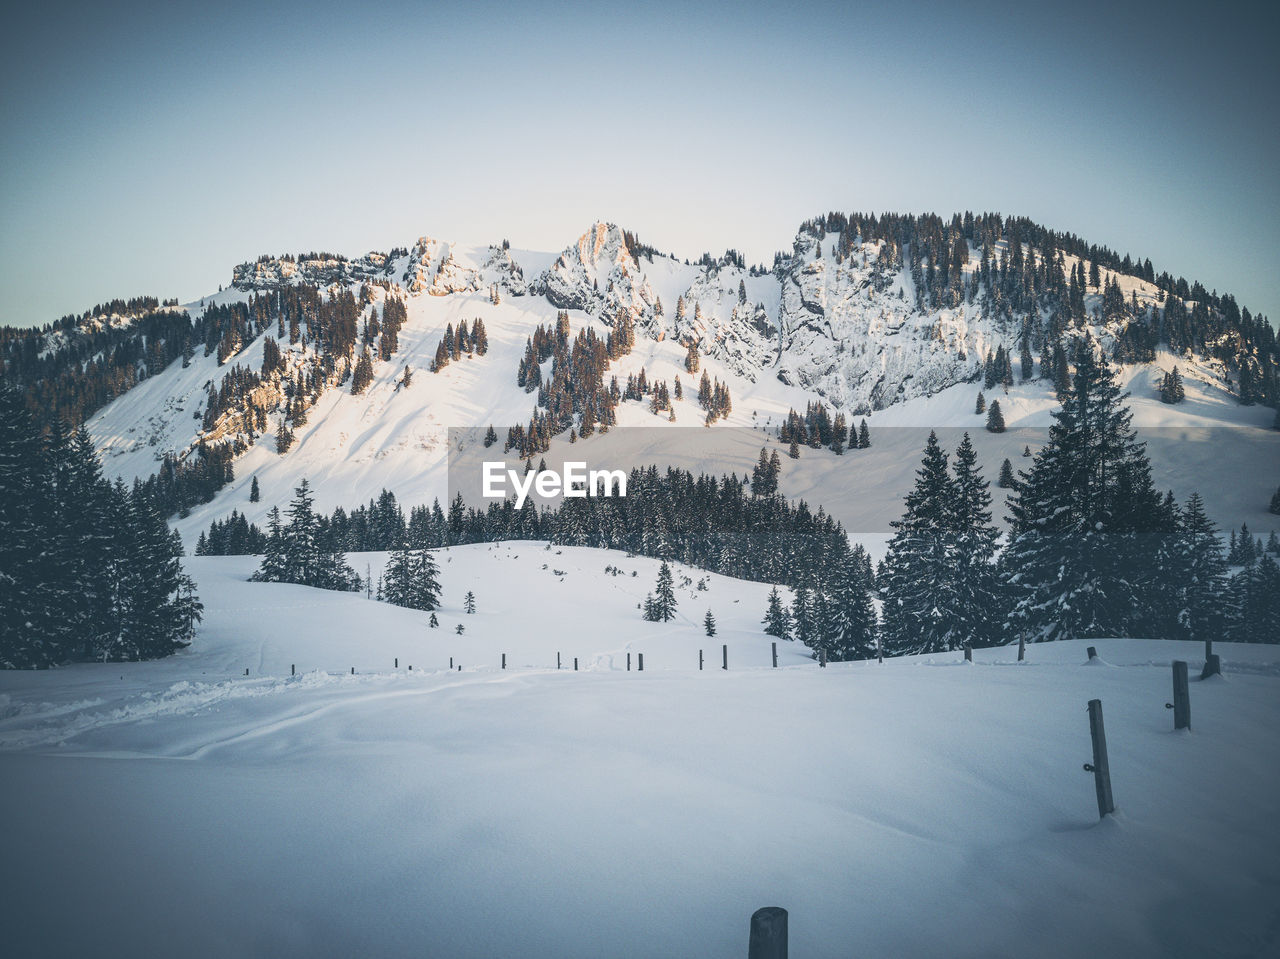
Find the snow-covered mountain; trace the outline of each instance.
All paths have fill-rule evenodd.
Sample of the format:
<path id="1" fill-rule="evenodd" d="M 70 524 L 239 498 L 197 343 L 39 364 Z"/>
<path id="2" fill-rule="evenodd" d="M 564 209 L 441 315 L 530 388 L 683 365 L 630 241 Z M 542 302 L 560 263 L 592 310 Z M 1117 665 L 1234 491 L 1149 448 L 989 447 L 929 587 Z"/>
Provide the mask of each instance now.
<path id="1" fill-rule="evenodd" d="M 1002 346 L 1013 356 L 1026 323 L 1047 323 L 1043 315 L 1019 316 L 982 289 L 937 308 L 920 292 L 901 251 L 881 240 L 859 242 L 808 225 L 770 269 L 748 269 L 735 254 L 691 264 L 643 246 L 617 225 L 598 221 L 558 254 L 515 249 L 505 242 L 475 247 L 423 236 L 410 246 L 350 259 L 330 254 L 264 258 L 235 267 L 229 288 L 185 306 L 191 316 L 304 283 L 329 299 L 345 288 L 355 294 L 363 322 L 393 299 L 405 306 L 406 319 L 390 359 L 373 358 L 373 381 L 361 395 L 351 395 L 347 380 L 356 356 L 330 358 L 290 450 L 278 454 L 273 435 L 289 408 L 290 378 L 315 368 L 314 344 L 280 342 L 285 359 L 248 401 L 262 408 L 255 430 L 252 417 L 226 415 L 210 430 L 201 418 L 211 392 L 235 366 L 258 371 L 275 328 L 242 337 L 222 363 L 212 354 L 167 366 L 97 412 L 87 423 L 110 473 L 129 480 L 153 474 L 166 453 L 188 456 L 199 441 L 241 439 L 249 448 L 235 462 L 236 480 L 178 524 L 187 538 L 236 507 L 258 520 L 304 476 L 311 478 L 323 509 L 366 501 L 387 487 L 407 504 L 446 498 L 446 428 L 527 423 L 537 399 L 516 384 L 517 369 L 532 331 L 567 310 L 572 335 L 588 327 L 604 338 L 624 312 L 637 330 L 635 348 L 609 367 L 621 382 L 643 369 L 650 382 L 683 380 L 685 390 L 671 417 L 652 415 L 647 402 L 620 403 L 618 426 L 701 426 L 704 418 L 684 363 L 688 343 L 696 344 L 704 371 L 728 385 L 734 408 L 715 425 L 751 429 L 730 461 L 744 473 L 788 411 L 819 400 L 852 421 L 866 417 L 874 433 L 888 426 L 961 427 L 981 434 L 987 475 L 1037 441 L 1016 428 L 1044 429 L 1056 404 L 1050 383 L 1039 377 L 997 390 L 1010 433 L 992 437 L 973 409 L 985 356 Z M 1258 461 L 1280 462 L 1270 408 L 1238 405 L 1232 367 L 1218 359 L 1156 352 L 1154 361 L 1122 367 L 1139 427 L 1168 427 L 1189 434 L 1228 425 L 1208 442 L 1151 447 L 1160 482 L 1184 496 L 1195 488 L 1210 498 L 1218 523 L 1266 530 L 1274 471 L 1249 466 Z M 883 531 L 912 473 L 923 438 L 904 432 L 850 458 L 814 450 L 804 475 L 783 482 L 783 492 L 825 505 L 853 531 Z M 1072 325 L 1067 336 L 1090 336 L 1110 351 L 1124 325 L 1102 319 L 1103 288 L 1115 285 L 1128 308 L 1140 314 L 1165 300 L 1155 282 L 1102 267 L 1098 291 L 1083 294 L 1088 321 Z M 429 373 L 444 330 L 483 318 L 490 349 Z M 1177 364 L 1187 384 L 1187 402 L 1169 407 L 1155 397 L 1161 376 Z M 981 253 L 975 245 L 954 275 L 975 288 Z M 1241 468 L 1233 483 L 1211 487 L 1212 463 Z M 249 505 L 246 486 L 256 474 L 266 492 L 262 503 Z M 993 247 L 996 259 L 1010 252 L 1004 239 Z M 1084 262 L 1061 253 L 1066 270 Z"/>

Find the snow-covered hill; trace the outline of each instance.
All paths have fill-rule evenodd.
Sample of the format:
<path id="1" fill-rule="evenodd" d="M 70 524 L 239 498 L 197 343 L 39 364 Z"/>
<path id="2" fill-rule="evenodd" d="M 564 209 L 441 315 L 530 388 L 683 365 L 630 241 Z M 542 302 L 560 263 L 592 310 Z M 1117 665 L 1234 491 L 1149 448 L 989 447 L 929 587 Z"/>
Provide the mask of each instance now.
<path id="1" fill-rule="evenodd" d="M 424 237 L 409 248 L 348 261 L 324 255 L 243 264 L 229 289 L 187 306 L 194 316 L 208 305 L 233 303 L 283 282 L 368 286 L 375 309 L 390 295 L 406 296 L 408 317 L 392 360 L 375 362 L 372 386 L 356 397 L 340 384 L 323 391 L 286 455 L 276 453 L 273 432 L 285 409 L 282 395 L 262 436 L 235 464 L 237 480 L 178 524 L 189 545 L 209 522 L 237 508 L 259 523 L 271 505 L 284 503 L 303 476 L 311 480 L 323 510 L 366 502 L 386 487 L 406 505 L 447 499 L 447 428 L 527 423 L 536 398 L 516 385 L 516 370 L 531 331 L 566 308 L 573 334 L 589 326 L 604 338 L 620 309 L 636 319 L 636 348 L 611 366 L 621 381 L 644 368 L 649 381 L 681 379 L 686 390 L 671 422 L 641 402 L 623 402 L 617 414 L 622 427 L 702 427 L 695 378 L 684 371 L 685 342 L 698 343 L 703 369 L 729 386 L 734 411 L 714 428 L 738 427 L 699 446 L 707 455 L 691 457 L 624 429 L 590 439 L 591 455 L 629 462 L 670 462 L 699 469 L 747 471 L 786 413 L 818 399 L 855 421 L 866 415 L 874 438 L 873 449 L 844 456 L 806 449 L 800 469 L 785 461 L 782 492 L 823 505 L 855 534 L 882 534 L 897 511 L 926 434 L 886 427 L 945 428 L 974 431 L 988 478 L 994 479 L 1002 460 L 1036 448 L 1056 404 L 1048 382 L 1038 379 L 988 393 L 1000 401 L 1010 432 L 997 437 L 983 432 L 984 417 L 973 414 L 981 356 L 1001 345 L 1012 348 L 1017 333 L 979 298 L 932 311 L 917 304 L 910 274 L 871 242 L 836 257 L 833 238 L 802 233 L 772 273 L 743 270 L 729 258 L 692 266 L 659 254 L 635 255 L 618 227 L 598 222 L 558 255 L 512 249 L 506 244 L 467 246 Z M 1138 424 L 1149 443 L 1159 484 L 1183 496 L 1199 489 L 1220 526 L 1248 525 L 1263 533 L 1277 526 L 1267 507 L 1280 461 L 1280 433 L 1270 430 L 1272 410 L 1237 405 L 1227 368 L 1214 361 L 1160 353 L 1155 362 L 1122 368 Z M 221 368 L 211 354 L 150 377 L 95 415 L 88 424 L 109 473 L 130 480 L 152 474 L 166 451 L 184 455 L 198 439 L 206 394 L 235 363 L 256 371 L 262 364 L 265 334 L 249 342 Z M 479 317 L 488 331 L 489 351 L 428 372 L 444 329 Z M 1169 407 L 1155 397 L 1161 374 L 1177 364 L 1186 380 L 1187 402 Z M 1143 279 L 1102 271 L 1140 308 L 1157 300 L 1157 289 Z M 265 493 L 261 504 L 248 503 L 248 486 L 255 475 Z M 1098 323 L 1088 331 L 1106 347 L 1115 330 Z M 548 463 L 569 450 L 563 437 L 554 444 Z M 400 385 L 406 365 L 415 372 L 410 387 Z"/>
<path id="2" fill-rule="evenodd" d="M 1279 776 L 1271 733 L 1280 721 L 1277 647 L 1217 645 L 1226 675 L 1192 685 L 1192 733 L 1171 732 L 1169 661 L 1183 657 L 1198 674 L 1202 646 L 1153 640 L 1090 640 L 1102 658 L 1086 665 L 1085 641 L 1033 646 L 1020 666 L 1012 649 L 977 650 L 972 666 L 955 654 L 820 667 L 786 642 L 775 670 L 759 622 L 768 588 L 677 567 L 678 620 L 643 623 L 635 606 L 654 582 L 656 562 L 622 554 L 525 542 L 439 550 L 445 605 L 433 630 L 424 615 L 351 595 L 247 581 L 251 558 L 188 559 L 207 612 L 193 647 L 163 661 L 0 673 L 0 807 L 8 881 L 0 912 L 7 955 L 353 956 L 408 955 L 567 957 L 742 956 L 751 911 L 772 903 L 787 907 L 796 956 L 1259 956 L 1275 954 Z M 1103 700 L 1117 816 L 1097 820 L 1085 702 Z M 698 624 L 709 606 L 721 628 L 709 639 Z M 478 613 L 461 611 L 467 589 L 477 593 Z M 370 554 L 352 561 L 377 571 L 384 557 Z M 730 670 L 720 670 L 720 644 L 729 646 Z"/>

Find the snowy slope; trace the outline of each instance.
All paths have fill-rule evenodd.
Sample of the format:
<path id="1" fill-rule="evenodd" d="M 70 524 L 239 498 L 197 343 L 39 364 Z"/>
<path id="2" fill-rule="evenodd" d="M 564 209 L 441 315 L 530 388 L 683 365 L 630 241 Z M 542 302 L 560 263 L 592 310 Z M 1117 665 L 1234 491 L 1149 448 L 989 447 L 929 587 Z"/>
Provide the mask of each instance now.
<path id="1" fill-rule="evenodd" d="M 1171 658 L 1187 658 L 1198 672 L 1200 646 L 1147 640 L 1094 640 L 1102 660 L 1085 666 L 1084 641 L 1031 647 L 1021 667 L 1010 649 L 979 650 L 970 666 L 958 654 L 819 667 L 787 643 L 775 671 L 758 625 L 767 588 L 708 575 L 708 591 L 679 587 L 680 618 L 670 625 L 643 623 L 633 605 L 654 582 L 655 562 L 601 551 L 516 543 L 441 551 L 445 604 L 439 630 L 426 629 L 425 616 L 349 595 L 246 581 L 250 559 L 190 559 L 208 615 L 191 649 L 164 661 L 0 674 L 0 800 L 9 883 L 0 908 L 9 955 L 349 956 L 354 955 L 732 957 L 744 955 L 749 913 L 769 903 L 788 907 L 796 956 L 1262 956 L 1276 953 L 1280 830 L 1273 808 L 1280 780 L 1271 733 L 1280 721 L 1280 651 L 1219 644 L 1226 676 L 1192 686 L 1192 733 L 1174 734 L 1168 710 Z M 1103 700 L 1118 815 L 1098 822 L 1091 779 L 1086 700 Z M 696 651 L 730 646 L 730 670 L 697 669 Z M 708 603 L 722 628 L 711 640 L 697 626 Z M 626 652 L 646 652 L 645 672 L 626 671 Z M 459 602 L 475 589 L 480 611 L 465 616 Z M 556 650 L 583 668 L 556 671 Z"/>

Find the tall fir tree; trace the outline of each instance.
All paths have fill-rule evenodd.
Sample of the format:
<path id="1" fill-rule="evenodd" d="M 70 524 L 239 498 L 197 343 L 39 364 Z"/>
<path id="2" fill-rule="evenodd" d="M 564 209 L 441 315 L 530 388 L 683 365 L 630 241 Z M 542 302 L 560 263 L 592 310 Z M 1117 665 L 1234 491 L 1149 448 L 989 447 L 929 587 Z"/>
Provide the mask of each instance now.
<path id="1" fill-rule="evenodd" d="M 1096 357 L 1090 343 L 1081 341 L 1076 349 L 1074 382 L 1060 410 L 1055 412 L 1048 439 L 1010 499 L 1011 539 L 1002 556 L 1002 580 L 1011 604 L 1007 628 L 1036 640 L 1083 637 L 1141 635 L 1149 629 L 1148 589 L 1159 579 L 1154 538 L 1171 534 L 1170 518 L 1152 484 L 1149 461 L 1131 426 L 1131 414 L 1111 372 Z"/>
<path id="2" fill-rule="evenodd" d="M 947 611 L 955 598 L 947 593 L 951 522 L 950 505 L 955 493 L 954 483 L 948 471 L 946 454 L 939 445 L 936 434 L 931 430 L 913 489 L 907 494 L 903 518 L 890 524 L 895 531 L 877 577 L 883 601 L 883 611 L 881 632 L 886 650 L 896 655 L 944 651 L 950 648 L 953 634 Z"/>

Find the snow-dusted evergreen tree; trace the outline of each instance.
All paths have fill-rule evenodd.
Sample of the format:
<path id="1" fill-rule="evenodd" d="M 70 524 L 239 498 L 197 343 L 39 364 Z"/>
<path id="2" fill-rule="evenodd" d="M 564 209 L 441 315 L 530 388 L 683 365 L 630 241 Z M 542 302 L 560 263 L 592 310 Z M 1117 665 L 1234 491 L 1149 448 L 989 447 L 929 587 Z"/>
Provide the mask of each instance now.
<path id="1" fill-rule="evenodd" d="M 712 611 L 708 608 L 704 617 L 703 623 L 705 635 L 713 638 L 716 634 L 716 622 Z"/>
<path id="2" fill-rule="evenodd" d="M 1003 489 L 1011 489 L 1015 486 L 1016 482 L 1010 459 L 1005 458 L 1000 469 L 997 485 Z"/>
<path id="3" fill-rule="evenodd" d="M 1280 643 L 1280 566 L 1271 555 L 1264 553 L 1261 557 L 1233 577 L 1226 591 L 1226 623 L 1225 638 L 1234 642 L 1261 643 Z"/>
<path id="4" fill-rule="evenodd" d="M 1007 627 L 1038 641 L 1077 637 L 1143 635 L 1149 632 L 1152 611 L 1148 605 L 1148 591 L 1158 578 L 1154 537 L 1171 533 L 1170 521 L 1152 484 L 1149 461 L 1131 426 L 1131 414 L 1110 371 L 1096 359 L 1091 344 L 1082 341 L 1075 352 L 1075 379 L 1051 427 L 1048 441 L 1035 457 L 1030 470 L 1010 499 L 1012 537 L 1002 556 L 1002 578 L 1011 606 Z"/>
<path id="5" fill-rule="evenodd" d="M 815 628 L 813 609 L 813 600 L 810 590 L 803 584 L 798 584 L 793 591 L 793 600 L 790 612 L 790 619 L 793 633 L 792 638 L 816 650 L 818 646 L 819 636 Z"/>
<path id="6" fill-rule="evenodd" d="M 190 642 L 202 608 L 180 564 L 181 546 L 139 484 L 132 493 L 103 479 L 97 455 L 84 429 L 73 432 L 57 419 L 44 439 L 19 395 L 0 388 L 0 593 L 5 611 L 0 617 L 0 666 L 8 668 L 44 667 L 80 660 L 136 660 L 164 656 Z"/>
<path id="7" fill-rule="evenodd" d="M 440 586 L 438 576 L 438 567 L 430 551 L 422 548 L 401 547 L 391 552 L 383 579 L 382 594 L 384 601 L 407 608 L 429 611 L 439 608 Z"/>
<path id="8" fill-rule="evenodd" d="M 986 424 L 986 428 L 988 432 L 997 433 L 1001 433 L 1005 431 L 1006 427 L 1002 412 L 998 401 L 993 401 L 989 406 Z"/>
<path id="9" fill-rule="evenodd" d="M 333 590 L 359 590 L 361 583 L 360 578 L 349 566 L 342 551 L 333 549 L 322 539 L 319 518 L 314 510 L 314 498 L 307 480 L 303 479 L 295 491 L 295 495 L 286 512 L 290 522 L 282 528 L 278 540 L 281 545 L 277 554 L 271 543 L 269 534 L 267 554 L 253 578 L 258 581 L 286 582 Z"/>
<path id="10" fill-rule="evenodd" d="M 878 629 L 878 620 L 872 599 L 873 579 L 870 559 L 861 544 L 855 544 L 837 566 L 833 576 L 819 631 L 829 659 L 833 661 L 848 661 L 875 657 Z"/>
<path id="11" fill-rule="evenodd" d="M 273 582 L 283 582 L 286 568 L 285 543 L 281 515 L 278 507 L 273 506 L 268 515 L 268 528 L 266 546 L 258 571 L 253 576 L 254 581 Z"/>
<path id="12" fill-rule="evenodd" d="M 666 622 L 674 618 L 677 602 L 674 591 L 672 571 L 669 564 L 664 560 L 661 564 L 656 584 L 653 605 L 654 620 Z"/>
<path id="13" fill-rule="evenodd" d="M 952 648 L 969 643 L 973 645 L 987 645 L 999 641 L 1001 625 L 996 612 L 999 607 L 999 590 L 994 564 L 1000 532 L 992 522 L 990 487 L 977 468 L 977 455 L 967 431 L 954 454 L 954 484 L 949 516 L 951 559 L 947 572 L 950 580 L 946 592 L 952 602 L 947 610 L 953 631 Z"/>
<path id="14" fill-rule="evenodd" d="M 769 594 L 767 610 L 762 621 L 765 634 L 775 636 L 784 640 L 790 638 L 790 618 L 776 586 L 774 586 Z"/>
<path id="15" fill-rule="evenodd" d="M 476 611 L 476 600 L 474 592 L 469 590 L 464 597 L 464 612 L 468 614 L 474 614 Z"/>
<path id="16" fill-rule="evenodd" d="M 258 481 L 256 475 L 252 477 L 250 492 L 249 501 L 255 503 L 260 501 L 260 490 Z"/>
<path id="17" fill-rule="evenodd" d="M 877 577 L 883 601 L 882 635 L 886 651 L 896 655 L 949 650 L 953 634 L 947 612 L 954 598 L 947 593 L 951 520 L 951 502 L 955 494 L 954 483 L 947 469 L 947 456 L 938 443 L 936 433 L 930 432 L 914 488 L 907 495 L 904 516 L 891 524 L 895 531 Z"/>
<path id="18" fill-rule="evenodd" d="M 1207 515 L 1199 494 L 1193 492 L 1181 512 L 1179 528 L 1175 538 L 1176 552 L 1173 564 L 1176 620 L 1187 638 L 1195 640 L 1211 639 L 1220 634 L 1223 624 L 1222 608 L 1226 569 L 1221 540 L 1216 527 Z"/>
<path id="19" fill-rule="evenodd" d="M 64 651 L 54 632 L 57 607 L 62 598 L 56 570 L 49 561 L 52 502 L 47 484 L 46 459 L 39 432 L 19 393 L 0 387 L 0 595 L 4 595 L 4 611 L 0 618 L 0 668 L 45 667 L 64 660 Z"/>

